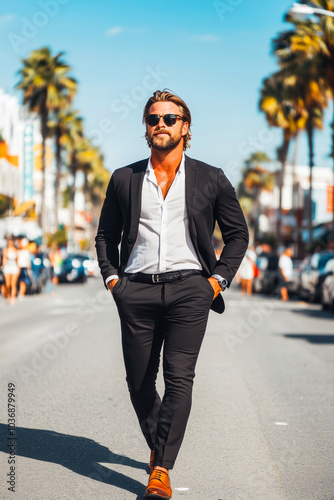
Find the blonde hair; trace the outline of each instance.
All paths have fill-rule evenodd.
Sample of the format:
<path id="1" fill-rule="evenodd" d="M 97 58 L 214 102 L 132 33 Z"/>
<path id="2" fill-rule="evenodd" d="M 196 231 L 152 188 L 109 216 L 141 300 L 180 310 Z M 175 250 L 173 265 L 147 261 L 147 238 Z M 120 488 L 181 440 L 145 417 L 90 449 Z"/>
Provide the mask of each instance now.
<path id="1" fill-rule="evenodd" d="M 184 140 L 183 149 L 185 150 L 190 147 L 190 142 L 192 134 L 190 129 L 191 125 L 191 114 L 189 109 L 185 102 L 178 96 L 170 92 L 166 89 L 162 90 L 164 91 L 156 90 L 153 94 L 149 99 L 146 104 L 144 108 L 143 115 L 143 123 L 145 123 L 146 118 L 149 114 L 149 110 L 152 105 L 157 102 L 163 102 L 165 101 L 172 102 L 178 106 L 180 110 L 180 114 L 185 122 L 189 123 L 188 133 L 184 136 Z"/>

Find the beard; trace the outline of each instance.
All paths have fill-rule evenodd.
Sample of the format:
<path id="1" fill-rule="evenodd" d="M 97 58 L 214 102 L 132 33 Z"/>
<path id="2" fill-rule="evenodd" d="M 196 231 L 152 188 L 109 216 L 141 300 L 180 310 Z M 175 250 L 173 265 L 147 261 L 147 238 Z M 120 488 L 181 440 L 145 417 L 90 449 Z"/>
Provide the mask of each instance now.
<path id="1" fill-rule="evenodd" d="M 172 150 L 176 147 L 177 147 L 180 142 L 182 138 L 182 135 L 178 138 L 174 138 L 170 136 L 167 140 L 161 141 L 158 136 L 154 135 L 150 138 L 149 137 L 147 133 L 146 132 L 145 136 L 149 147 L 160 151 L 168 151 Z"/>

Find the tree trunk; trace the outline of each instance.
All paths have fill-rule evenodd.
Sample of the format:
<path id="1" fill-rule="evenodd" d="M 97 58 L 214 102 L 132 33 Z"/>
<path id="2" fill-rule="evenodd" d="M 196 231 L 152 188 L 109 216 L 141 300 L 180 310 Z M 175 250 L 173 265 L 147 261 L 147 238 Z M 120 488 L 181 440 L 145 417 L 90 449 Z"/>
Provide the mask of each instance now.
<path id="1" fill-rule="evenodd" d="M 290 142 L 290 136 L 289 138 L 284 130 L 284 135 L 283 142 L 280 153 L 281 166 L 281 170 L 279 176 L 279 181 L 278 185 L 279 189 L 279 202 L 277 222 L 276 226 L 277 240 L 277 246 L 279 246 L 282 242 L 282 203 L 284 182 L 285 172 L 288 153 Z"/>
<path id="2" fill-rule="evenodd" d="M 85 170 L 84 175 L 84 196 L 85 200 L 84 215 L 84 219 L 86 224 L 88 225 L 87 232 L 89 244 L 89 249 L 90 251 L 94 251 L 93 228 L 93 220 L 88 219 L 88 213 L 92 214 L 92 198 L 90 190 L 90 188 L 88 180 L 88 175 L 89 175 Z"/>
<path id="3" fill-rule="evenodd" d="M 61 147 L 60 142 L 61 134 L 61 130 L 59 126 L 57 126 L 56 131 L 55 137 L 56 145 L 56 166 L 55 189 L 55 205 L 54 216 L 56 228 L 57 230 L 59 226 L 59 204 L 60 206 L 59 196 L 61 176 L 61 166 L 62 168 L 61 159 Z"/>
<path id="4" fill-rule="evenodd" d="M 77 173 L 76 162 L 74 159 L 71 166 L 70 165 L 70 169 L 72 176 L 72 184 L 69 188 L 69 217 L 68 240 L 69 251 L 74 251 L 74 242 L 75 220 L 75 203 L 76 181 L 76 175 Z"/>
<path id="5" fill-rule="evenodd" d="M 301 228 L 299 218 L 300 203 L 299 202 L 299 185 L 296 170 L 299 138 L 300 134 L 298 130 L 294 137 L 295 142 L 294 147 L 294 151 L 292 161 L 292 177 L 293 181 L 292 194 L 292 208 L 296 226 L 295 234 L 297 250 L 297 255 L 299 259 L 302 254 L 302 239 Z"/>
<path id="6" fill-rule="evenodd" d="M 296 194 L 297 182 L 296 167 L 297 161 L 298 145 L 299 133 L 297 132 L 294 137 L 294 149 L 292 161 L 291 166 L 292 164 L 292 210 L 295 215 L 296 210 L 299 206 L 296 206 L 296 198 L 297 198 Z"/>
<path id="7" fill-rule="evenodd" d="M 46 103 L 46 98 L 47 96 L 46 91 L 43 91 L 41 103 L 40 115 L 41 123 L 42 147 L 42 176 L 41 199 L 41 208 L 39 216 L 39 223 L 41 227 L 42 231 L 42 240 L 44 241 L 46 229 L 46 220 L 45 199 L 46 179 L 45 181 L 46 161 L 46 149 L 47 127 L 47 123 L 48 115 Z"/>
<path id="8" fill-rule="evenodd" d="M 309 166 L 310 170 L 309 177 L 309 190 L 307 208 L 308 227 L 309 241 L 309 246 L 311 249 L 313 237 L 312 232 L 313 227 L 312 218 L 313 213 L 312 206 L 312 200 L 313 178 L 314 154 L 314 128 L 311 120 L 308 121 L 306 128 L 308 140 L 309 152 Z"/>

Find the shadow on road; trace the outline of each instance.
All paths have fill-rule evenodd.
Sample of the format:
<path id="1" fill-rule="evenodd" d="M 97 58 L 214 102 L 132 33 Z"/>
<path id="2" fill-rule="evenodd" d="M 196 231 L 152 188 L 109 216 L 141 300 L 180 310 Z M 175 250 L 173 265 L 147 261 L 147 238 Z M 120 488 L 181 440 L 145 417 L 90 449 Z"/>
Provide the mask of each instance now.
<path id="1" fill-rule="evenodd" d="M 319 308 L 306 308 L 304 309 L 291 309 L 291 312 L 305 315 L 309 317 L 321 318 L 326 319 L 334 319 L 334 315 L 330 312 Z"/>
<path id="2" fill-rule="evenodd" d="M 16 450 L 17 455 L 37 460 L 58 464 L 71 470 L 75 473 L 128 491 L 137 495 L 137 499 L 141 499 L 146 487 L 141 483 L 123 474 L 103 466 L 98 463 L 113 463 L 145 470 L 146 464 L 124 456 L 113 453 L 108 448 L 97 443 L 93 440 L 83 437 L 67 435 L 47 430 L 16 427 Z M 8 443 L 10 438 L 7 425 L 0 423 L 0 450 L 9 455 Z M 96 493 L 94 483 L 86 483 L 80 484 L 78 481 L 78 489 L 82 493 L 87 489 L 87 498 L 94 498 Z"/>
<path id="3" fill-rule="evenodd" d="M 296 333 L 298 334 L 284 334 L 284 337 L 296 339 L 305 340 L 311 343 L 316 344 L 334 344 L 334 335 L 328 334 L 300 334 Z"/>

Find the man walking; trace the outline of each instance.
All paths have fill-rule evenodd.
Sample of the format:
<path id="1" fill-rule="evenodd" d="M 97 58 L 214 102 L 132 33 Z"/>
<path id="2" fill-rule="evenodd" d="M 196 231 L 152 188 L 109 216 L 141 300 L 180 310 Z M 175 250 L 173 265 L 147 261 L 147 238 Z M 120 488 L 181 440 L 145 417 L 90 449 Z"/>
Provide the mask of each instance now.
<path id="1" fill-rule="evenodd" d="M 143 121 L 146 126 L 146 139 L 151 151 L 150 158 L 116 170 L 111 177 L 101 214 L 96 240 L 97 255 L 104 282 L 112 293 L 118 309 L 121 323 L 123 353 L 130 396 L 144 436 L 151 451 L 150 464 L 150 477 L 144 498 L 170 499 L 172 494 L 168 471 L 172 469 L 183 439 L 190 411 L 194 370 L 205 331 L 210 308 L 219 313 L 224 312 L 224 302 L 220 292 L 229 287 L 246 251 L 248 243 L 248 230 L 234 190 L 222 170 L 190 158 L 184 154 L 190 140 L 191 113 L 183 100 L 167 91 L 156 91 L 144 107 Z M 225 245 L 217 261 L 212 244 L 212 234 L 217 220 Z M 162 400 L 155 389 L 161 350 L 163 354 L 163 372 L 165 391 Z"/>

